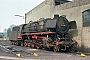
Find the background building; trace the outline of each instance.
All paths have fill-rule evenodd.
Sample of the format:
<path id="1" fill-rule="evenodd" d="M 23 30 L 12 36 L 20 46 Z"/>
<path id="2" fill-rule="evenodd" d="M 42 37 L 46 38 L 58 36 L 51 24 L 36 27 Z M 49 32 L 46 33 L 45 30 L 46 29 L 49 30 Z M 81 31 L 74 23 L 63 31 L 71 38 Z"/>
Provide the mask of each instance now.
<path id="1" fill-rule="evenodd" d="M 0 32 L 0 40 L 4 40 L 4 33 L 2 32 Z"/>
<path id="2" fill-rule="evenodd" d="M 90 36 L 89 38 L 90 34 L 90 0 L 77 0 L 71 1 L 69 2 L 65 0 L 66 1 L 60 0 L 55 0 L 57 1 L 53 0 L 46 0 L 40 4 L 25 14 L 25 19 L 26 23 L 29 23 L 29 21 L 35 21 L 40 19 L 41 18 L 53 18 L 53 16 L 54 14 L 65 15 L 67 19 L 71 21 L 71 20 L 75 20 L 77 22 L 77 26 L 78 32 L 77 31 L 73 32 L 75 36 L 76 35 L 78 35 L 73 37 L 75 38 L 72 38 L 78 42 L 78 48 L 81 52 L 82 51 L 90 52 Z"/>

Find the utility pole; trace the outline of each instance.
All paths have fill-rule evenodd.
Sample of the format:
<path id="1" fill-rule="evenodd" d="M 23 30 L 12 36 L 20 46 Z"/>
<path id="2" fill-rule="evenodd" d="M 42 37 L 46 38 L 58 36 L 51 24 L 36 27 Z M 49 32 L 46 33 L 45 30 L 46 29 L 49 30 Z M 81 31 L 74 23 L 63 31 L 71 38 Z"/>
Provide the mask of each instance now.
<path id="1" fill-rule="evenodd" d="M 24 20 L 26 24 L 26 22 L 25 17 L 20 15 L 13 15 L 15 16 L 22 17 Z"/>

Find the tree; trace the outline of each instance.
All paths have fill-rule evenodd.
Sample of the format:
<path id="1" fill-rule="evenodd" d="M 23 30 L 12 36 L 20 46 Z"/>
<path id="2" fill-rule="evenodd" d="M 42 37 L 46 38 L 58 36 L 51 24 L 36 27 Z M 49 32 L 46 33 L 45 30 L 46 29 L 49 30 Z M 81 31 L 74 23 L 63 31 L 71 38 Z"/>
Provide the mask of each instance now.
<path id="1" fill-rule="evenodd" d="M 6 28 L 3 30 L 4 34 L 5 39 L 7 36 L 7 30 Z"/>
<path id="2" fill-rule="evenodd" d="M 9 34 L 12 30 L 15 25 L 13 23 L 12 26 L 11 24 L 7 30 L 7 37 L 9 37 Z"/>
<path id="3" fill-rule="evenodd" d="M 13 27 L 17 26 L 13 24 L 8 27 L 11 29 L 12 32 Z"/>
<path id="4" fill-rule="evenodd" d="M 7 30 L 7 37 L 9 37 L 9 32 L 10 34 L 11 30 L 9 27 Z"/>
<path id="5" fill-rule="evenodd" d="M 7 30 L 6 28 L 2 31 L 4 31 L 5 37 L 9 37 L 9 34 L 12 30 L 14 26 L 17 26 L 13 24 L 12 25 L 11 24 Z"/>

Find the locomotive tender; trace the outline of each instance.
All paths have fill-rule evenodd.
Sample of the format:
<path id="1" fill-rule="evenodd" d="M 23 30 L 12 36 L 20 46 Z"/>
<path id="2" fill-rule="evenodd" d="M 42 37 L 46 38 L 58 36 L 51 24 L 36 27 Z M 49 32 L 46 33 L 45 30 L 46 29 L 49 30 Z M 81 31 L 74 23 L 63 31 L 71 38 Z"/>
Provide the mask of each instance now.
<path id="1" fill-rule="evenodd" d="M 67 17 L 60 16 L 58 15 L 54 15 L 55 17 L 53 19 L 49 18 L 45 19 L 32 22 L 27 23 L 29 24 L 24 24 L 17 26 L 13 27 L 12 31 L 9 36 L 9 38 L 11 42 L 11 44 L 16 45 L 22 46 L 35 48 L 37 49 L 41 49 L 52 50 L 56 52 L 57 51 L 72 51 L 75 46 L 76 42 L 74 41 L 72 36 L 69 32 L 70 29 L 75 29 L 77 28 L 76 23 L 76 21 L 69 21 L 65 18 Z"/>

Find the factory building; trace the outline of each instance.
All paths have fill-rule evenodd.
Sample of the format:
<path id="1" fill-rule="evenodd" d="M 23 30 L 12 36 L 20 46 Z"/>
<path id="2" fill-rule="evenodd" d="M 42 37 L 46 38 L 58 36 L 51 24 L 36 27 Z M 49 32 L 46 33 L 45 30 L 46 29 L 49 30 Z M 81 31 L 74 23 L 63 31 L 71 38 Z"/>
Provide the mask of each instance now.
<path id="1" fill-rule="evenodd" d="M 90 0 L 71 0 L 73 1 L 65 0 L 46 0 L 40 4 L 25 14 L 25 22 L 28 23 L 30 22 L 28 21 L 36 21 L 40 19 L 41 18 L 53 18 L 54 14 L 59 14 L 59 16 L 63 15 L 67 17 L 66 18 L 70 21 L 71 21 L 75 20 L 77 24 L 77 30 L 73 31 L 75 32 L 70 32 L 73 33 L 73 37 L 75 38 L 73 38 L 76 42 L 77 40 L 78 46 L 77 44 L 78 50 L 88 52 L 90 52 L 90 36 L 89 38 L 90 34 Z"/>

